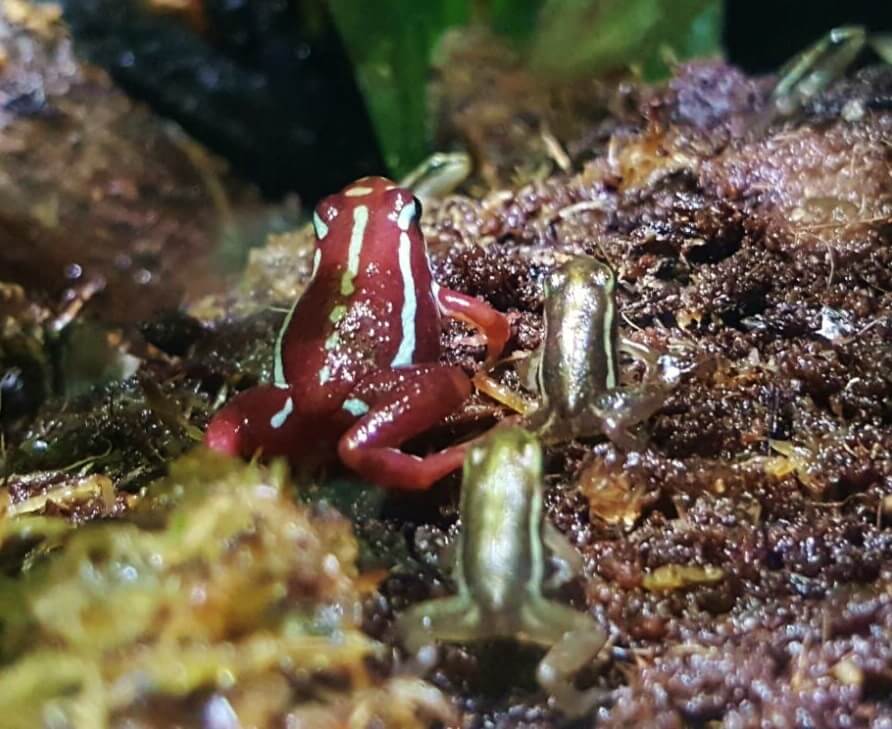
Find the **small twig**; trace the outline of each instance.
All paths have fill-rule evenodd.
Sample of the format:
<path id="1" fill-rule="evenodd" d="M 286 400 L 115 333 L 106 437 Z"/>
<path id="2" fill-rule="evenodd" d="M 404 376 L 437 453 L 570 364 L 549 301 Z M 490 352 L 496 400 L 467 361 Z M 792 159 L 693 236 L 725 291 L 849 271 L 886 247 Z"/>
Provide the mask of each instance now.
<path id="1" fill-rule="evenodd" d="M 572 162 L 560 143 L 552 133 L 546 124 L 540 129 L 540 135 L 547 151 L 549 155 L 563 172 L 568 173 L 572 170 Z"/>
<path id="2" fill-rule="evenodd" d="M 558 211 L 557 216 L 562 220 L 572 216 L 580 212 L 591 210 L 606 212 L 611 208 L 604 202 L 599 200 L 587 200 L 567 206 Z"/>

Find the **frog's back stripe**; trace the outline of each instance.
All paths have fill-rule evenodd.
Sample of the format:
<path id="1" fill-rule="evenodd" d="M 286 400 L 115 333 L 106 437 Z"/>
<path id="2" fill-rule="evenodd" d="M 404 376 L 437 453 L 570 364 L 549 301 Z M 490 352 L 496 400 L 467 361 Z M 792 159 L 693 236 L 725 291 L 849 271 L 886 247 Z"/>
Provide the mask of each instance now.
<path id="1" fill-rule="evenodd" d="M 408 233 L 409 227 L 417 212 L 417 206 L 414 200 L 410 200 L 399 212 L 397 222 L 400 231 L 398 259 L 403 289 L 403 302 L 401 314 L 401 340 L 398 350 L 391 363 L 394 368 L 412 364 L 416 342 L 416 317 L 417 305 L 411 255 L 412 247 Z"/>
<path id="2" fill-rule="evenodd" d="M 615 276 L 610 271 L 605 287 L 605 294 L 603 298 L 605 310 L 603 320 L 603 336 L 601 343 L 606 365 L 606 385 L 608 389 L 614 389 L 617 384 L 615 354 L 616 350 L 613 335 L 615 308 L 614 290 L 615 286 Z"/>
<path id="3" fill-rule="evenodd" d="M 355 184 L 344 191 L 344 195 L 347 197 L 358 197 L 365 196 L 373 192 L 373 188 Z"/>
<path id="4" fill-rule="evenodd" d="M 275 343 L 274 354 L 274 360 L 273 383 L 279 387 L 286 387 L 287 384 L 284 373 L 284 357 L 283 353 L 284 339 L 298 304 L 298 299 L 292 305 L 281 326 Z"/>
<path id="5" fill-rule="evenodd" d="M 284 357 L 283 353 L 284 339 L 299 301 L 299 296 L 292 305 L 281 326 L 274 346 L 273 382 L 276 386 L 283 387 L 287 386 L 284 373 Z M 308 286 L 316 277 L 321 261 L 321 250 L 317 247 L 314 253 L 312 270 Z M 319 228 L 315 226 L 318 217 L 314 212 L 314 225 L 318 237 L 323 238 L 319 234 Z M 328 229 L 324 227 L 326 235 Z M 324 225 L 320 219 L 319 224 Z"/>
<path id="6" fill-rule="evenodd" d="M 347 268 L 343 275 L 341 283 L 341 295 L 350 296 L 354 290 L 354 280 L 359 271 L 361 255 L 365 239 L 365 232 L 369 217 L 369 211 L 367 205 L 358 205 L 353 212 L 353 225 L 350 238 L 348 252 Z"/>

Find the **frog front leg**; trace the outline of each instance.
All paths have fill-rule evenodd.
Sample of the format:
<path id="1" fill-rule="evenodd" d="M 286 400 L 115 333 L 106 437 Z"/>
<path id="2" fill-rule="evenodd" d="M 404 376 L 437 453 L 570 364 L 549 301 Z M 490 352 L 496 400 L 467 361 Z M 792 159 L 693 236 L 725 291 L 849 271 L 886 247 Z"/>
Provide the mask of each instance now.
<path id="1" fill-rule="evenodd" d="M 399 445 L 424 432 L 457 409 L 470 393 L 470 381 L 460 368 L 434 364 L 378 370 L 359 382 L 342 407 L 361 418 L 345 432 L 338 444 L 338 452 L 342 463 L 374 483 L 390 488 L 408 490 L 423 490 L 462 465 L 466 448 L 458 445 L 424 457 L 400 452 Z"/>
<path id="2" fill-rule="evenodd" d="M 606 391 L 597 397 L 591 408 L 590 415 L 600 421 L 600 426 L 606 436 L 617 446 L 627 451 L 641 450 L 644 445 L 643 441 L 629 430 L 633 426 L 650 418 L 665 402 L 668 388 L 660 385 L 645 384 L 638 387 L 621 387 Z"/>
<path id="3" fill-rule="evenodd" d="M 510 327 L 507 317 L 480 299 L 443 287 L 437 287 L 436 291 L 438 304 L 444 315 L 461 320 L 479 329 L 483 334 L 487 342 L 487 354 L 486 363 L 490 365 L 494 363 L 503 350 L 510 335 Z"/>
<path id="4" fill-rule="evenodd" d="M 531 642 L 550 648 L 538 666 L 536 676 L 541 687 L 554 698 L 557 705 L 568 717 L 581 716 L 606 697 L 607 691 L 594 687 L 581 692 L 574 687 L 574 680 L 577 672 L 595 660 L 607 641 L 607 633 L 589 614 L 580 612 L 556 602 L 536 596 L 527 603 L 521 613 L 521 630 L 525 638 Z"/>

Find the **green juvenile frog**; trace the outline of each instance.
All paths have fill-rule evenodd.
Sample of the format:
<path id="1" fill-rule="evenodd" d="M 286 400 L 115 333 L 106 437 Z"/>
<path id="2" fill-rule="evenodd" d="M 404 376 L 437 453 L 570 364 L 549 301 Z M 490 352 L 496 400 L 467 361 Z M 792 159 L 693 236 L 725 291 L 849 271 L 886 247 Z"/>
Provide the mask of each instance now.
<path id="1" fill-rule="evenodd" d="M 412 189 L 414 194 L 426 205 L 428 201 L 442 198 L 451 193 L 469 177 L 472 169 L 472 162 L 470 156 L 464 152 L 438 152 L 431 155 L 404 177 L 400 182 L 401 186 Z"/>
<path id="2" fill-rule="evenodd" d="M 607 634 L 590 615 L 545 598 L 541 591 L 545 576 L 546 550 L 563 563 L 563 575 L 579 570 L 581 559 L 563 535 L 543 517 L 543 466 L 541 446 L 533 435 L 518 427 L 499 427 L 469 450 L 464 465 L 460 510 L 462 522 L 454 570 L 458 593 L 452 597 L 432 600 L 412 607 L 399 619 L 398 628 L 409 651 L 416 653 L 434 641 L 461 642 L 506 638 L 550 648 L 537 668 L 537 680 L 568 716 L 582 715 L 604 696 L 604 690 L 593 688 L 581 692 L 574 687 L 573 678 L 579 670 L 593 661 L 606 643 Z"/>
<path id="3" fill-rule="evenodd" d="M 892 56 L 889 52 L 889 36 L 884 34 L 871 34 L 862 26 L 853 25 L 834 28 L 787 62 L 778 72 L 778 78 L 771 93 L 770 100 L 774 108 L 770 111 L 783 116 L 790 116 L 806 102 L 825 90 L 833 83 L 844 76 L 864 49 L 870 46 L 885 62 L 892 62 Z"/>
<path id="4" fill-rule="evenodd" d="M 540 405 L 527 419 L 527 425 L 546 443 L 564 442 L 576 437 L 591 437 L 604 432 L 617 446 L 632 451 L 640 447 L 638 439 L 628 431 L 630 427 L 649 418 L 663 403 L 669 386 L 669 382 L 657 382 L 648 374 L 643 384 L 633 387 L 620 386 L 618 381 L 619 365 L 617 351 L 621 349 L 646 362 L 649 374 L 656 367 L 656 355 L 643 346 L 618 338 L 615 301 L 615 276 L 609 267 L 589 257 L 574 257 L 549 274 L 545 282 L 544 337 L 531 371 L 536 374 Z"/>

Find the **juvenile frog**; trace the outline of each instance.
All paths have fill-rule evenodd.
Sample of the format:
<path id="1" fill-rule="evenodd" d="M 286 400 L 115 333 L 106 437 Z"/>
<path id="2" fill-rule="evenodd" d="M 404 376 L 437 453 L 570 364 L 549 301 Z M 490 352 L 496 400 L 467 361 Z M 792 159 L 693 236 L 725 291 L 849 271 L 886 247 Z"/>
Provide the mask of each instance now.
<path id="1" fill-rule="evenodd" d="M 313 218 L 316 237 L 313 272 L 308 287 L 287 315 L 275 346 L 274 381 L 242 392 L 213 417 L 206 434 L 206 443 L 215 450 L 248 458 L 260 451 L 264 457 L 285 456 L 303 469 L 335 458 L 371 482 L 396 489 L 425 489 L 461 465 L 466 447 L 457 446 L 422 457 L 401 452 L 400 444 L 422 433 L 458 408 L 470 392 L 470 382 L 461 369 L 439 364 L 441 315 L 459 318 L 479 328 L 485 336 L 490 361 L 501 352 L 510 332 L 506 317 L 482 301 L 436 285 L 432 277 L 425 243 L 419 224 L 421 205 L 411 192 L 382 177 L 366 177 L 318 203 Z"/>
<path id="2" fill-rule="evenodd" d="M 630 427 L 649 418 L 663 403 L 668 386 L 664 383 L 654 383 L 649 378 L 637 387 L 619 386 L 618 342 L 615 299 L 615 277 L 610 268 L 594 259 L 580 256 L 571 259 L 549 274 L 545 282 L 544 339 L 533 364 L 540 396 L 540 405 L 529 417 L 527 424 L 545 443 L 562 442 L 577 437 L 590 437 L 604 432 L 617 446 L 631 451 L 639 447 L 638 439 L 628 431 Z M 654 368 L 656 356 L 644 347 L 623 341 L 620 347 L 646 362 L 650 371 Z"/>
<path id="3" fill-rule="evenodd" d="M 404 177 L 400 182 L 401 186 L 412 189 L 416 197 L 420 198 L 424 204 L 431 200 L 442 198 L 451 193 L 469 177 L 472 167 L 471 157 L 466 152 L 438 152 L 431 155 Z"/>
<path id="4" fill-rule="evenodd" d="M 601 689 L 577 690 L 572 683 L 576 673 L 595 659 L 606 642 L 606 633 L 591 616 L 544 597 L 541 590 L 545 573 L 546 549 L 577 569 L 581 560 L 562 534 L 545 519 L 543 509 L 543 467 L 541 447 L 533 435 L 518 427 L 498 428 L 471 447 L 465 459 L 460 509 L 462 530 L 458 541 L 454 575 L 458 593 L 452 597 L 433 600 L 413 606 L 399 618 L 398 628 L 408 649 L 414 653 L 434 641 L 461 642 L 505 638 L 538 645 L 550 649 L 537 667 L 537 680 L 566 714 L 575 716 L 586 712 L 605 695 Z"/>

